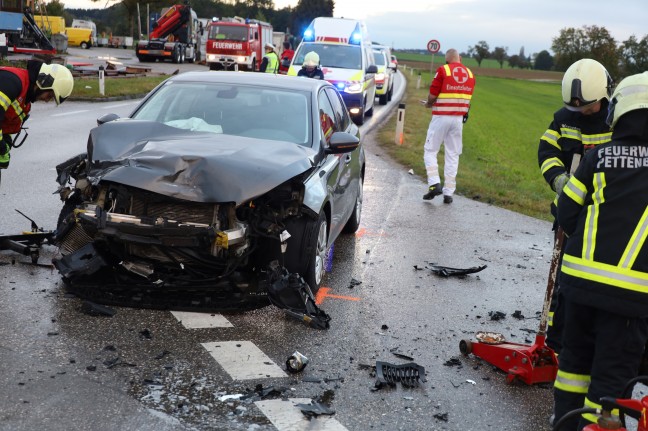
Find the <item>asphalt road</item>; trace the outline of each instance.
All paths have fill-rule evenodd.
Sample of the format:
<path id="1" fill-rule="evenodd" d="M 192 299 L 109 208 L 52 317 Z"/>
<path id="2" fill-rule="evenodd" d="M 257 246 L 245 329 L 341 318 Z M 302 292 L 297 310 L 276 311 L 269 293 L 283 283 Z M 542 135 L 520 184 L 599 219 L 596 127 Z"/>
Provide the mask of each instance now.
<path id="1" fill-rule="evenodd" d="M 552 402 L 549 385 L 505 384 L 505 374 L 473 356 L 461 357 L 458 347 L 460 339 L 473 339 L 476 330 L 502 332 L 511 342 L 530 343 L 538 326 L 547 277 L 552 237 L 550 224 L 460 196 L 449 206 L 440 200 L 422 201 L 426 184 L 392 161 L 374 141 L 378 124 L 396 108 L 397 98 L 391 104 L 377 109 L 374 117 L 361 128 L 368 159 L 362 225 L 357 235 L 341 237 L 334 246 L 332 270 L 325 279 L 321 306 L 332 318 L 329 331 L 313 330 L 287 317 L 273 306 L 247 313 L 191 314 L 114 307 L 114 317 L 87 315 L 80 300 L 66 294 L 57 272 L 47 264 L 58 251 L 48 246 L 42 249 L 39 266 L 29 265 L 29 258 L 1 251 L 0 255 L 0 430 L 303 430 L 546 430 Z M 87 135 L 99 116 L 110 111 L 127 116 L 136 101 L 98 103 L 67 102 L 57 108 L 35 103 L 29 123 L 29 138 L 25 146 L 13 151 L 10 169 L 3 173 L 0 189 L 0 233 L 15 233 L 29 228 L 29 222 L 13 209 L 20 210 L 44 228 L 53 228 L 61 206 L 56 191 L 54 165 L 85 150 Z M 370 369 L 378 360 L 400 365 L 411 361 L 397 354 L 408 356 L 425 368 L 425 381 L 414 389 L 397 385 L 373 391 L 375 380 Z M 294 404 L 323 398 L 336 413 L 308 421 Z M 431 264 L 461 268 L 488 265 L 484 271 L 461 278 L 436 276 L 428 269 Z M 286 373 L 285 360 L 297 350 L 310 360 L 302 373 Z M 493 321 L 489 315 L 499 311 L 507 316 Z"/>

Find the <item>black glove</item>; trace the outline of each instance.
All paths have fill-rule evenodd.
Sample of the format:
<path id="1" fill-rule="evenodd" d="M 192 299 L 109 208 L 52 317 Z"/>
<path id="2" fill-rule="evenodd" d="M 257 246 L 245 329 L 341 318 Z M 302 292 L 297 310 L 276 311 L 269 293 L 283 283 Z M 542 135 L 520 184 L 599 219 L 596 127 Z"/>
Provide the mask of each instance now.
<path id="1" fill-rule="evenodd" d="M 465 123 L 469 120 L 468 119 L 469 114 L 467 112 L 463 117 L 463 123 Z"/>

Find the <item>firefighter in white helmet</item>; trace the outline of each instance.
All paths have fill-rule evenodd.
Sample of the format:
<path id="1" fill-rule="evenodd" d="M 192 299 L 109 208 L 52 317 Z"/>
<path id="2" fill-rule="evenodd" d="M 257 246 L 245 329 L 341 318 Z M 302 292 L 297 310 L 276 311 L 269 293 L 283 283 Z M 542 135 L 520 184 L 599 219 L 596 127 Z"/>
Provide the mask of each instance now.
<path id="1" fill-rule="evenodd" d="M 318 54 L 314 51 L 310 51 L 305 55 L 302 67 L 296 76 L 300 76 L 317 79 L 324 79 L 324 74 L 320 67 L 320 59 Z"/>
<path id="2" fill-rule="evenodd" d="M 570 411 L 584 407 L 601 408 L 601 397 L 626 398 L 622 393 L 628 381 L 636 377 L 648 335 L 648 244 L 646 240 L 648 197 L 646 186 L 648 182 L 648 72 L 624 78 L 610 98 L 608 122 L 613 129 L 611 141 L 597 146 L 586 153 L 577 169 L 564 188 L 558 200 L 558 222 L 569 238 L 566 244 L 560 273 L 565 312 L 565 321 L 558 372 L 554 387 L 555 414 L 557 420 Z M 563 421 L 568 425 L 559 429 L 579 429 L 597 420 L 597 415 L 587 413 Z"/>
<path id="3" fill-rule="evenodd" d="M 72 93 L 74 82 L 71 72 L 65 67 L 57 64 L 47 64 L 34 60 L 29 60 L 26 69 L 11 67 L 0 67 L 0 169 L 8 168 L 10 160 L 10 149 L 21 145 L 26 137 L 18 144 L 15 136 L 21 132 L 23 124 L 28 118 L 32 102 L 54 100 L 57 105 L 63 102 Z"/>
<path id="4" fill-rule="evenodd" d="M 553 120 L 540 139 L 538 151 L 538 161 L 541 172 L 547 182 L 557 195 L 561 192 L 568 180 L 574 155 L 582 156 L 587 149 L 611 141 L 611 131 L 606 121 L 607 109 L 613 84 L 612 79 L 603 65 L 592 59 L 582 59 L 572 64 L 565 72 L 562 83 L 562 93 L 563 107 L 554 113 Z M 556 280 L 549 316 L 549 325 L 547 333 L 547 345 L 559 354 L 561 346 L 560 340 L 563 318 L 560 302 L 560 284 Z M 556 199 L 551 203 L 551 214 L 556 217 Z M 554 233 L 558 234 L 556 223 L 554 222 Z"/>

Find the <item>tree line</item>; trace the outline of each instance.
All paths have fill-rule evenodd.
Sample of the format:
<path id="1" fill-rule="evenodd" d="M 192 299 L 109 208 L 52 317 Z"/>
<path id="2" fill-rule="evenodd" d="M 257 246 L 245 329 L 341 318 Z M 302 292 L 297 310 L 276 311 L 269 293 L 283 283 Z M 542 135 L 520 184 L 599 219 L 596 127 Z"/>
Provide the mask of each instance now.
<path id="1" fill-rule="evenodd" d="M 605 27 L 586 25 L 580 28 L 563 28 L 557 37 L 552 38 L 552 45 L 553 57 L 547 50 L 543 50 L 531 56 L 525 56 L 523 46 L 518 55 L 508 56 L 508 47 L 496 47 L 491 51 L 487 42 L 482 40 L 469 47 L 466 55 L 475 59 L 481 67 L 481 61 L 487 58 L 495 59 L 503 69 L 505 61 L 511 68 L 531 68 L 539 70 L 549 70 L 564 71 L 574 62 L 583 58 L 592 58 L 603 64 L 612 76 L 617 80 L 623 77 L 648 70 L 648 34 L 639 39 L 634 34 L 626 40 L 618 43 Z"/>

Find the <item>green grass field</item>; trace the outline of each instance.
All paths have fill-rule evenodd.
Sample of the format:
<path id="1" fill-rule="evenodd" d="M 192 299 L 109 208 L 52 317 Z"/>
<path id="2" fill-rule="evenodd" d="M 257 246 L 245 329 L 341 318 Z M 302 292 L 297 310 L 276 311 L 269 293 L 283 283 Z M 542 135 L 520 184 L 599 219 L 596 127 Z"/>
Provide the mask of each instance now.
<path id="1" fill-rule="evenodd" d="M 476 199 L 538 218 L 550 220 L 549 206 L 555 196 L 542 177 L 537 163 L 537 152 L 539 139 L 551 122 L 553 113 L 561 106 L 560 84 L 478 76 L 468 122 L 464 125 L 463 148 L 457 180 L 457 194 Z M 411 77 L 408 70 L 403 72 L 408 80 L 406 96 L 403 101 L 406 105 L 404 136 L 404 145 L 398 146 L 394 143 L 396 117 L 392 117 L 379 133 L 379 140 L 384 148 L 408 170 L 413 169 L 416 174 L 425 180 L 425 169 L 423 161 L 423 146 L 431 114 L 418 100 L 426 99 L 430 80 L 429 72 L 422 71 L 422 86 L 416 90 L 417 72 Z M 439 155 L 439 165 L 443 166 L 443 150 Z M 421 197 L 426 192 L 422 186 Z"/>

